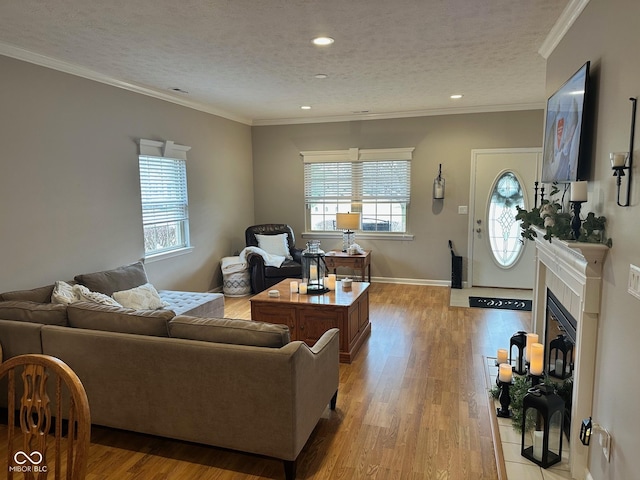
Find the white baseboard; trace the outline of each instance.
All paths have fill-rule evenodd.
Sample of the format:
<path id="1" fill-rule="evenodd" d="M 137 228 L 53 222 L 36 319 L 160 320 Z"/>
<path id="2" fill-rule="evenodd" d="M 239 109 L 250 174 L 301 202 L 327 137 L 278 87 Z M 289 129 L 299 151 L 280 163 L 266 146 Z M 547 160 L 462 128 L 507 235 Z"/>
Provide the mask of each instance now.
<path id="1" fill-rule="evenodd" d="M 448 287 L 452 284 L 450 281 L 438 280 L 421 279 L 401 278 L 379 277 L 372 277 L 372 282 L 380 283 L 399 284 L 419 285 L 434 286 Z"/>

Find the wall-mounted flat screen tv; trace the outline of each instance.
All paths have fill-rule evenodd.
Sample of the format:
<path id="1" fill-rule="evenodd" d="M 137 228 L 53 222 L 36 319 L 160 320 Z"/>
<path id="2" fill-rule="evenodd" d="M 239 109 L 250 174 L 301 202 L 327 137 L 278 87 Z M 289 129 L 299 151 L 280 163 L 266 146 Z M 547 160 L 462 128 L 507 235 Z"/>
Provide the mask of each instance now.
<path id="1" fill-rule="evenodd" d="M 586 155 L 583 134 L 585 119 L 585 108 L 588 95 L 590 62 L 586 62 L 578 71 L 549 98 L 547 104 L 543 152 L 543 161 L 541 181 L 545 183 L 567 183 L 578 180 L 579 173 L 586 161 L 583 157 Z"/>

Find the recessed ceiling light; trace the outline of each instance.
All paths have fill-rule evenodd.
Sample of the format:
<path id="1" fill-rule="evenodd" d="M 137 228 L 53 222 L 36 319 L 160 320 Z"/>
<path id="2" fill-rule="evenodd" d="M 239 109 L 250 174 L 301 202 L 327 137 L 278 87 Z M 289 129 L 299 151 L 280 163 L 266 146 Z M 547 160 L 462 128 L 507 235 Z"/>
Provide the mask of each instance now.
<path id="1" fill-rule="evenodd" d="M 315 78 L 320 79 L 324 79 L 328 78 L 328 76 L 327 74 L 319 73 L 315 75 Z"/>
<path id="2" fill-rule="evenodd" d="M 334 43 L 334 39 L 330 37 L 317 37 L 312 40 L 312 44 L 319 46 L 326 46 L 330 45 Z"/>
<path id="3" fill-rule="evenodd" d="M 303 110 L 310 110 L 311 108 L 311 106 L 305 105 L 304 105 L 300 107 Z"/>
<path id="4" fill-rule="evenodd" d="M 463 97 L 463 95 L 461 94 L 454 94 L 449 97 L 452 99 L 459 99 Z"/>

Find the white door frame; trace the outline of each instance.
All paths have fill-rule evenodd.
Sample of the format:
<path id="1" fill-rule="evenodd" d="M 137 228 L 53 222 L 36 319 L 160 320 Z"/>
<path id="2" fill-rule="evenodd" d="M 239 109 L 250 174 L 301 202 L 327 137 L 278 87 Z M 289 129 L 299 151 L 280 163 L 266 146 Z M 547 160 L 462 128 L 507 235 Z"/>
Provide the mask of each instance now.
<path id="1" fill-rule="evenodd" d="M 471 154 L 470 188 L 469 199 L 468 225 L 467 280 L 467 287 L 473 287 L 473 250 L 475 238 L 474 235 L 475 211 L 476 176 L 477 158 L 479 154 L 531 153 L 542 154 L 542 147 L 534 148 L 509 148 L 487 149 L 472 149 Z M 538 169 L 536 178 L 540 178 L 540 173 L 541 165 L 538 165 Z"/>

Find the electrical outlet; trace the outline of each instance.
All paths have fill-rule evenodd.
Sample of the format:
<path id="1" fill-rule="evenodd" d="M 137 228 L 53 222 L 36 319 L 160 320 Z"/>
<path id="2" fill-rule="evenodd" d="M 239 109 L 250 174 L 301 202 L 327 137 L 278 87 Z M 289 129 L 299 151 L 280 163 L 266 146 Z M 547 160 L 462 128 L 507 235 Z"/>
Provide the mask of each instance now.
<path id="1" fill-rule="evenodd" d="M 468 206 L 464 205 L 466 206 L 458 206 L 458 214 L 459 214 L 463 215 L 468 214 Z"/>
<path id="2" fill-rule="evenodd" d="M 628 285 L 628 293 L 629 293 L 639 299 L 640 299 L 640 267 L 630 264 L 629 276 Z"/>

